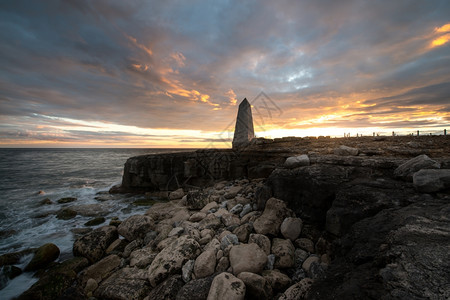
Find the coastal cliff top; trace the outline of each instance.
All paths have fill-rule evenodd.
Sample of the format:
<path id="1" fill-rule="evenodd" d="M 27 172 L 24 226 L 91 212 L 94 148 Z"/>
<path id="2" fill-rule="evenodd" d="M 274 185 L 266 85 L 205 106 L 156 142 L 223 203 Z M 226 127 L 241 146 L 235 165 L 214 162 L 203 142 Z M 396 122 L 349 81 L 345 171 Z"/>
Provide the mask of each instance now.
<path id="1" fill-rule="evenodd" d="M 407 157 L 413 157 L 422 154 L 426 154 L 433 157 L 450 157 L 450 136 L 439 135 L 441 136 L 389 136 L 367 137 L 334 138 L 326 137 L 313 138 L 288 137 L 272 139 L 255 138 L 250 145 L 237 151 L 263 151 L 280 152 L 296 154 L 333 154 L 335 149 L 341 146 L 348 146 L 359 150 L 359 155 L 374 156 Z"/>

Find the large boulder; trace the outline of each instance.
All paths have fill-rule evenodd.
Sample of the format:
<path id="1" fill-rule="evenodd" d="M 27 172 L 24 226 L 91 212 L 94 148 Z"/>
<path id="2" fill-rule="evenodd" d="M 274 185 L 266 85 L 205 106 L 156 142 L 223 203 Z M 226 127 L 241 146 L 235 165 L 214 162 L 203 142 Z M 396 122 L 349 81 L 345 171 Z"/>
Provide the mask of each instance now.
<path id="1" fill-rule="evenodd" d="M 299 218 L 294 218 L 290 217 L 285 219 L 281 225 L 280 229 L 282 234 L 286 239 L 290 239 L 292 241 L 296 240 L 299 236 L 301 232 L 303 225 L 303 221 Z"/>
<path id="2" fill-rule="evenodd" d="M 60 250 L 55 244 L 51 243 L 47 243 L 37 249 L 32 259 L 25 268 L 24 270 L 27 271 L 32 271 L 46 267 L 48 264 L 52 262 L 58 258 L 60 254 Z"/>
<path id="3" fill-rule="evenodd" d="M 255 234 L 251 233 L 249 237 L 248 243 L 256 243 L 268 256 L 271 252 L 271 243 L 270 239 L 266 236 L 261 234 Z"/>
<path id="4" fill-rule="evenodd" d="M 225 199 L 231 199 L 235 197 L 239 193 L 243 190 L 243 187 L 241 186 L 232 186 L 228 188 L 228 189 L 224 195 Z"/>
<path id="5" fill-rule="evenodd" d="M 103 281 L 95 291 L 94 296 L 101 299 L 130 300 L 128 299 L 141 299 L 148 295 L 150 288 L 147 279 L 147 274 L 145 270 L 125 267 L 119 270 Z"/>
<path id="6" fill-rule="evenodd" d="M 169 195 L 169 200 L 173 200 L 180 199 L 185 195 L 184 190 L 181 188 L 180 188 L 176 190 L 171 192 Z"/>
<path id="7" fill-rule="evenodd" d="M 264 277 L 257 274 L 246 272 L 241 272 L 237 277 L 243 281 L 246 287 L 246 298 L 251 299 L 258 299 L 267 300 L 272 299 L 272 288 L 270 284 Z"/>
<path id="8" fill-rule="evenodd" d="M 196 258 L 200 251 L 200 246 L 196 240 L 189 236 L 181 236 L 161 251 L 154 259 L 148 270 L 148 279 L 153 287 L 170 275 L 181 271 L 183 264 L 189 260 Z"/>
<path id="9" fill-rule="evenodd" d="M 441 164 L 437 162 L 428 157 L 427 155 L 423 154 L 411 159 L 397 167 L 394 171 L 394 175 L 398 177 L 402 177 L 411 180 L 414 173 L 422 169 L 439 169 Z"/>
<path id="10" fill-rule="evenodd" d="M 171 227 L 174 222 L 182 221 L 186 217 L 186 221 L 190 216 L 187 208 L 176 201 L 170 201 L 168 202 L 159 202 L 154 204 L 147 210 L 145 214 L 153 219 L 156 223 L 160 223 L 169 224 Z"/>
<path id="11" fill-rule="evenodd" d="M 278 270 L 263 270 L 262 275 L 271 286 L 274 292 L 284 291 L 285 289 L 291 285 L 291 280 L 286 274 L 282 273 Z"/>
<path id="12" fill-rule="evenodd" d="M 310 160 L 308 156 L 309 155 L 303 154 L 305 155 L 294 156 L 292 157 L 288 157 L 284 163 L 284 166 L 288 168 L 294 168 L 304 166 L 309 166 L 310 164 Z"/>
<path id="13" fill-rule="evenodd" d="M 229 255 L 230 263 L 233 270 L 233 274 L 237 275 L 242 272 L 260 273 L 263 269 L 266 264 L 267 260 L 267 256 L 265 252 L 255 243 L 247 244 L 236 245 L 231 248 Z"/>
<path id="14" fill-rule="evenodd" d="M 133 267 L 135 266 L 139 268 L 145 268 L 150 265 L 156 256 L 157 254 L 150 248 L 144 248 L 140 249 L 137 249 L 130 253 L 130 266 Z"/>
<path id="15" fill-rule="evenodd" d="M 125 220 L 118 226 L 118 230 L 119 234 L 126 238 L 127 240 L 132 241 L 139 238 L 143 239 L 148 232 L 154 228 L 154 221 L 151 217 L 144 215 L 135 215 L 130 217 Z"/>
<path id="16" fill-rule="evenodd" d="M 110 276 L 120 264 L 121 260 L 120 256 L 114 255 L 109 255 L 96 263 L 90 266 L 81 272 L 80 276 L 81 282 L 81 286 L 82 284 L 83 288 L 89 279 L 94 279 L 98 284 L 104 279 Z"/>
<path id="17" fill-rule="evenodd" d="M 274 268 L 281 269 L 290 268 L 294 266 L 294 254 L 295 248 L 291 241 L 292 240 L 284 239 L 274 238 L 272 242 L 272 252 L 275 256 L 275 261 Z"/>
<path id="18" fill-rule="evenodd" d="M 194 269 L 194 273 L 196 277 L 197 278 L 201 278 L 209 276 L 213 274 L 215 270 L 216 264 L 216 251 L 213 249 L 208 249 L 197 257 L 195 261 Z"/>
<path id="19" fill-rule="evenodd" d="M 103 257 L 108 246 L 118 238 L 117 228 L 113 226 L 105 226 L 96 229 L 85 235 L 75 240 L 73 247 L 73 252 L 74 256 L 82 256 L 87 258 L 91 264 L 97 262 Z"/>
<path id="20" fill-rule="evenodd" d="M 200 190 L 195 190 L 197 191 L 189 191 L 187 194 L 186 202 L 187 206 L 190 210 L 200 210 L 206 206 L 210 201 L 208 195 L 204 193 Z"/>
<path id="21" fill-rule="evenodd" d="M 442 191 L 450 189 L 450 169 L 441 169 L 437 170 L 427 169 L 428 170 L 423 169 L 413 174 L 413 182 L 416 189 L 421 192 L 430 193 Z"/>
<path id="22" fill-rule="evenodd" d="M 245 296 L 246 290 L 246 286 L 242 280 L 229 273 L 225 272 L 216 276 L 213 281 L 210 288 L 208 295 L 208 300 L 243 300 Z"/>
<path id="23" fill-rule="evenodd" d="M 265 209 L 263 213 L 260 217 L 256 219 L 253 225 L 256 233 L 265 235 L 269 234 L 274 236 L 278 235 L 280 231 L 280 227 L 282 223 L 285 218 L 291 216 L 291 212 L 287 207 L 285 202 L 279 199 L 271 198 L 267 201 Z"/>

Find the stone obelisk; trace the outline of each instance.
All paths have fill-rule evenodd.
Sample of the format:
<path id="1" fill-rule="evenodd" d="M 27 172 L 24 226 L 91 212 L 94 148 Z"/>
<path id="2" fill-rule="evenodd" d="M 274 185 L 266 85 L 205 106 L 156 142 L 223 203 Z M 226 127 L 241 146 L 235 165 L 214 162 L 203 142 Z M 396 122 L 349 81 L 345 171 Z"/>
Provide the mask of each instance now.
<path id="1" fill-rule="evenodd" d="M 244 100 L 240 103 L 237 116 L 232 147 L 233 149 L 238 148 L 244 147 L 249 144 L 254 137 L 254 131 L 252 115 L 251 106 L 247 99 L 245 97 Z"/>

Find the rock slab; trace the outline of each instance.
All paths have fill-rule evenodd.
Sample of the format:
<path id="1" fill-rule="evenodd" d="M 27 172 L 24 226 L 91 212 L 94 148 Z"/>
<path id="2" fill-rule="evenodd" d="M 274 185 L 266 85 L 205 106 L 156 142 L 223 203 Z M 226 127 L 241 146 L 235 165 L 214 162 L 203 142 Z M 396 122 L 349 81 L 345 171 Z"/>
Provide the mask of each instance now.
<path id="1" fill-rule="evenodd" d="M 266 264 L 267 260 L 267 256 L 265 252 L 255 243 L 247 244 L 236 245 L 231 248 L 229 256 L 231 266 L 233 270 L 233 273 L 237 275 L 242 272 L 260 273 L 263 269 Z"/>
<path id="2" fill-rule="evenodd" d="M 181 236 L 162 250 L 154 259 L 148 270 L 148 279 L 153 287 L 170 275 L 181 271 L 182 267 L 188 260 L 196 258 L 200 250 L 200 245 L 191 236 Z"/>

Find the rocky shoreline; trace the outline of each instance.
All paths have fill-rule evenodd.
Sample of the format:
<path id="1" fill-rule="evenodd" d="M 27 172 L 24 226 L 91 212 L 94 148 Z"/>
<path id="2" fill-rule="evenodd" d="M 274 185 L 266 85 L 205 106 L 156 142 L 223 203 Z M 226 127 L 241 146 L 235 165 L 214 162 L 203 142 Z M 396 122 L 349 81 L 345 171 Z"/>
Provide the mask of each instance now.
<path id="1" fill-rule="evenodd" d="M 34 251 L 33 266 L 25 269 L 35 271 L 40 280 L 17 299 L 329 299 L 444 299 L 450 297 L 450 155 L 449 138 L 442 136 L 401 139 L 377 138 L 312 140 L 293 138 L 275 141 L 255 140 L 251 146 L 239 151 L 213 150 L 130 158 L 127 162 L 121 187 L 114 188 L 111 192 L 146 192 L 151 195 L 163 192 L 168 194 L 168 201 L 153 204 L 144 215 L 136 215 L 124 220 L 115 220 L 76 239 L 73 246 L 74 258 L 59 263 L 53 262 L 60 255 L 55 245 L 47 244 Z M 0 256 L 0 266 L 12 266 L 23 254 L 12 253 Z"/>

